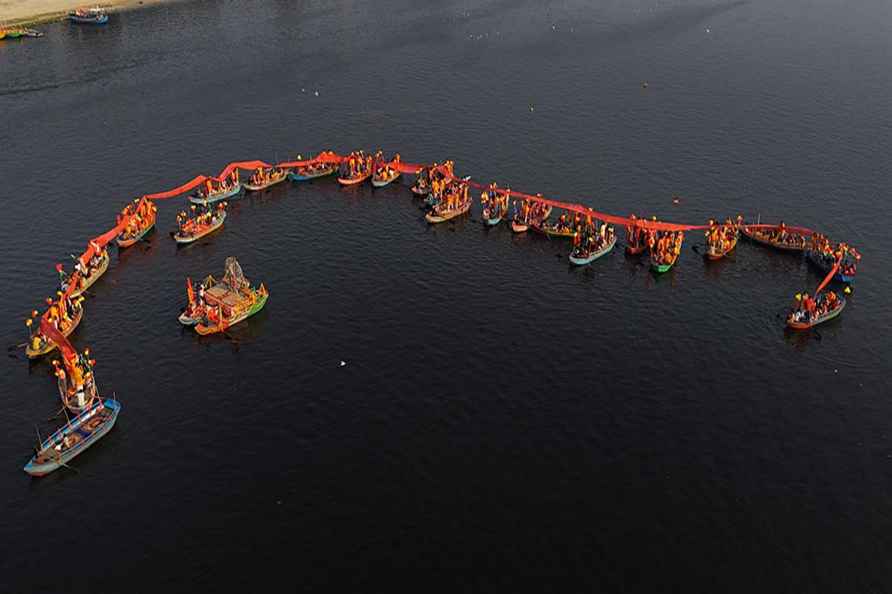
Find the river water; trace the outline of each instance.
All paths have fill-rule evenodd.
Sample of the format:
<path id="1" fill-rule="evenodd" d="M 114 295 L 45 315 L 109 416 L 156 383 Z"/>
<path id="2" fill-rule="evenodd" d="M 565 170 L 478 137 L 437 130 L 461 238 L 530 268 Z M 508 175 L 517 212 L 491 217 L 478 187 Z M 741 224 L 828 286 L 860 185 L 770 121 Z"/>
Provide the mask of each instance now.
<path id="1" fill-rule="evenodd" d="M 93 349 L 101 388 L 124 403 L 116 428 L 68 469 L 36 481 L 21 472 L 37 437 L 53 430 L 58 398 L 47 361 L 30 365 L 11 349 L 0 380 L 1 592 L 253 591 L 273 580 L 294 590 L 380 591 L 412 582 L 426 589 L 491 592 L 526 587 L 565 591 L 884 592 L 892 575 L 892 407 L 888 399 L 888 237 L 892 103 L 892 3 L 876 0 L 850 5 L 827 0 L 671 1 L 307 2 L 180 2 L 115 16 L 104 29 L 49 25 L 43 39 L 0 43 L 0 171 L 2 175 L 0 339 L 10 347 L 25 340 L 24 317 L 56 288 L 54 266 L 114 223 L 115 212 L 136 195 L 166 189 L 240 159 L 282 160 L 328 148 L 397 151 L 409 162 L 455 159 L 457 173 L 620 214 L 634 212 L 690 224 L 735 214 L 815 228 L 856 245 L 865 256 L 849 305 L 839 320 L 805 336 L 784 333 L 782 316 L 793 295 L 821 280 L 802 259 L 743 242 L 728 261 L 707 265 L 694 248 L 703 239 L 690 233 L 677 269 L 658 280 L 619 249 L 585 269 L 569 268 L 566 242 L 482 227 L 479 215 L 429 228 L 407 186 L 343 189 L 331 180 L 286 186 L 233 203 L 224 231 L 182 250 L 167 237 L 182 201 L 159 202 L 159 228 L 145 243 L 113 255 L 109 272 L 94 287 L 73 343 Z M 177 324 L 187 276 L 219 275 L 230 254 L 272 294 L 265 310 L 224 337 L 202 339 Z"/>

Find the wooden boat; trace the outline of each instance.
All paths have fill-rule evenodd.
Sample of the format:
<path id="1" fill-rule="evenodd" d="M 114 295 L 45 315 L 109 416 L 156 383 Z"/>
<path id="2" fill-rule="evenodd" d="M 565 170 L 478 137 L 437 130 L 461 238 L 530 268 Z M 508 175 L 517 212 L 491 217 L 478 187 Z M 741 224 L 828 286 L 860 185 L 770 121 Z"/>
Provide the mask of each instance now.
<path id="1" fill-rule="evenodd" d="M 616 244 L 616 238 L 615 234 L 612 234 L 609 241 L 601 248 L 592 252 L 585 256 L 574 256 L 572 252 L 569 257 L 570 264 L 581 266 L 586 265 L 610 252 Z"/>
<path id="2" fill-rule="evenodd" d="M 502 210 L 500 207 L 495 214 L 496 216 L 489 217 L 485 215 L 488 210 L 485 210 L 483 216 L 482 214 L 482 219 L 485 226 L 495 226 L 499 224 L 503 217 Z"/>
<path id="3" fill-rule="evenodd" d="M 384 178 L 379 178 L 376 174 L 372 178 L 372 186 L 378 188 L 383 187 L 391 183 L 401 176 L 399 170 L 393 170 L 391 176 Z"/>
<path id="4" fill-rule="evenodd" d="M 45 355 L 55 350 L 57 347 L 56 343 L 42 336 L 43 340 L 36 350 L 30 341 L 26 346 L 25 351 L 26 356 L 30 359 L 34 359 Z M 60 330 L 64 337 L 68 337 L 77 327 L 81 321 L 84 313 L 83 305 L 72 308 L 73 315 L 69 324 Z"/>
<path id="5" fill-rule="evenodd" d="M 435 224 L 444 222 L 469 212 L 471 205 L 469 201 L 466 205 L 457 209 L 450 211 L 431 211 L 424 216 L 428 223 Z"/>
<path id="6" fill-rule="evenodd" d="M 575 231 L 571 228 L 563 230 L 559 230 L 552 226 L 543 222 L 540 224 L 531 224 L 530 227 L 534 230 L 550 237 L 562 237 L 571 238 L 575 235 Z"/>
<path id="7" fill-rule="evenodd" d="M 825 274 L 829 273 L 835 263 L 831 256 L 830 260 L 820 252 L 813 250 L 806 250 L 806 260 Z M 841 268 L 833 277 L 835 281 L 849 284 L 854 281 L 855 275 L 844 273 Z"/>
<path id="8" fill-rule="evenodd" d="M 220 322 L 211 322 L 206 316 L 194 326 L 196 332 L 200 335 L 207 335 L 221 332 L 255 314 L 263 309 L 268 298 L 268 293 L 264 290 L 252 290 L 255 296 L 255 300 L 243 309 L 232 316 Z M 213 291 L 218 287 L 212 287 L 205 292 L 205 300 L 213 299 Z M 227 295 L 221 299 L 221 303 L 229 300 Z"/>
<path id="9" fill-rule="evenodd" d="M 235 196 L 241 192 L 242 188 L 242 183 L 237 183 L 230 188 L 211 193 L 205 196 L 199 194 L 195 194 L 189 197 L 190 202 L 197 205 L 206 205 L 215 203 Z"/>
<path id="10" fill-rule="evenodd" d="M 200 322 L 205 319 L 205 314 L 203 309 L 199 312 L 191 312 L 187 309 L 182 312 L 178 318 L 178 321 L 182 324 L 188 326 L 195 326 Z"/>
<path id="11" fill-rule="evenodd" d="M 103 25 L 107 23 L 109 19 L 108 15 L 100 8 L 96 7 L 97 8 L 88 8 L 86 9 L 80 8 L 68 14 L 68 20 L 73 23 L 82 24 Z"/>
<path id="12" fill-rule="evenodd" d="M 267 189 L 288 179 L 288 172 L 284 170 L 279 175 L 271 174 L 270 179 L 264 182 L 257 184 L 246 182 L 242 184 L 246 191 L 251 191 L 258 192 Z"/>
<path id="13" fill-rule="evenodd" d="M 674 265 L 677 262 L 679 255 L 676 255 L 671 262 L 667 263 L 657 263 L 652 260 L 651 263 L 651 270 L 658 274 L 662 274 L 669 271 Z"/>
<path id="14" fill-rule="evenodd" d="M 227 214 L 224 210 L 219 210 L 211 220 L 210 225 L 203 225 L 194 231 L 186 232 L 179 230 L 173 234 L 173 238 L 177 244 L 188 244 L 212 233 L 222 227 L 226 218 Z"/>
<path id="15" fill-rule="evenodd" d="M 134 236 L 130 237 L 125 237 L 125 233 L 121 233 L 116 239 L 116 242 L 119 248 L 126 248 L 131 246 L 138 242 L 154 228 L 155 224 L 155 215 L 153 214 L 150 222 Z"/>
<path id="16" fill-rule="evenodd" d="M 338 181 L 341 185 L 348 186 L 359 184 L 367 180 L 372 176 L 372 172 L 369 171 L 352 178 L 348 178 L 338 177 Z"/>
<path id="17" fill-rule="evenodd" d="M 100 262 L 98 267 L 92 271 L 91 275 L 80 278 L 80 287 L 74 290 L 71 295 L 72 299 L 78 297 L 91 287 L 108 269 L 110 258 L 107 250 L 105 250 L 100 258 Z"/>
<path id="18" fill-rule="evenodd" d="M 530 228 L 528 223 L 519 222 L 515 220 L 511 220 L 511 225 L 512 231 L 516 233 L 521 233 L 525 232 Z"/>
<path id="19" fill-rule="evenodd" d="M 93 405 L 99 399 L 95 385 L 92 380 L 84 385 L 71 394 L 67 393 L 67 385 L 64 380 L 60 378 L 59 383 L 60 396 L 64 407 L 76 415 L 83 413 Z"/>
<path id="20" fill-rule="evenodd" d="M 337 170 L 337 164 L 327 164 L 323 167 L 315 170 L 312 170 L 307 167 L 299 167 L 291 171 L 288 176 L 291 181 L 306 181 L 334 174 Z"/>
<path id="21" fill-rule="evenodd" d="M 838 317 L 846 305 L 846 301 L 844 297 L 839 297 L 838 306 L 834 309 L 814 319 L 807 322 L 801 321 L 795 321 L 789 316 L 787 320 L 787 326 L 794 330 L 805 330 Z"/>
<path id="22" fill-rule="evenodd" d="M 742 234 L 750 240 L 773 248 L 778 250 L 785 251 L 801 252 L 807 249 L 809 243 L 805 241 L 800 245 L 793 245 L 779 242 L 772 240 L 759 230 L 751 229 L 745 225 L 740 228 Z"/>
<path id="23" fill-rule="evenodd" d="M 99 440 L 112 429 L 121 410 L 121 404 L 115 399 L 100 399 L 69 423 L 58 430 L 40 444 L 38 450 L 24 468 L 25 472 L 33 476 L 44 476 L 62 467 Z"/>
<path id="24" fill-rule="evenodd" d="M 724 257 L 734 250 L 737 244 L 739 238 L 739 234 L 735 234 L 734 238 L 729 245 L 724 251 L 716 249 L 714 246 L 708 245 L 704 257 L 709 260 L 718 260 Z"/>

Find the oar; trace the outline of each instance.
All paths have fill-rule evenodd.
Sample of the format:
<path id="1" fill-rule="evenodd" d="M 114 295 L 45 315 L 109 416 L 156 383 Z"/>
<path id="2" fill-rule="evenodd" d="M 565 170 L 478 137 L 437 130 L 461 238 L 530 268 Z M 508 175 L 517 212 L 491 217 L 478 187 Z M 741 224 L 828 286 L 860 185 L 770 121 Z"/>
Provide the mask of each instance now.
<path id="1" fill-rule="evenodd" d="M 64 406 L 58 410 L 54 415 L 47 419 L 47 421 L 52 421 L 59 417 L 64 411 Z"/>

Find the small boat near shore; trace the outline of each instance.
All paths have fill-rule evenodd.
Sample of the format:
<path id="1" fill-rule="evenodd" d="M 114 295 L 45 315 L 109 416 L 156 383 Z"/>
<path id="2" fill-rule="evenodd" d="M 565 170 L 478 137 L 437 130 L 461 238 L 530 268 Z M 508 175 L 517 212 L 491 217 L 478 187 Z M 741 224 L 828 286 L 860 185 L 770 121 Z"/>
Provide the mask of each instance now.
<path id="1" fill-rule="evenodd" d="M 283 169 L 273 168 L 256 172 L 249 182 L 245 182 L 242 184 L 246 191 L 257 192 L 262 191 L 280 183 L 288 179 L 288 171 Z"/>
<path id="2" fill-rule="evenodd" d="M 34 334 L 38 339 L 37 343 L 33 339 L 26 344 L 25 353 L 28 359 L 35 359 L 50 353 L 57 349 L 57 344 L 38 332 Z M 78 326 L 82 320 L 84 313 L 84 308 L 82 304 L 78 305 L 78 301 L 72 301 L 72 314 L 68 323 L 60 326 L 59 330 L 63 336 L 68 337 Z"/>
<path id="3" fill-rule="evenodd" d="M 25 472 L 32 476 L 38 477 L 46 475 L 68 464 L 74 458 L 98 441 L 112 429 L 121 410 L 121 405 L 115 398 L 100 399 L 70 422 L 58 430 L 40 444 L 37 451 L 24 468 Z"/>
<path id="4" fill-rule="evenodd" d="M 580 253 L 572 252 L 569 256 L 570 263 L 577 266 L 582 266 L 587 265 L 610 252 L 614 247 L 616 243 L 616 235 L 611 231 L 609 235 L 609 240 L 600 248 L 587 253 Z"/>
<path id="5" fill-rule="evenodd" d="M 213 204 L 222 200 L 231 198 L 239 194 L 242 190 L 242 184 L 237 182 L 233 185 L 223 187 L 216 191 L 206 194 L 196 193 L 189 197 L 189 201 L 193 204 L 198 205 L 206 205 Z"/>
<path id="6" fill-rule="evenodd" d="M 67 17 L 70 22 L 78 24 L 101 25 L 108 23 L 109 18 L 105 10 L 97 6 L 90 8 L 78 8 L 70 12 Z"/>
<path id="7" fill-rule="evenodd" d="M 338 168 L 336 164 L 332 163 L 319 163 L 319 164 L 297 167 L 288 174 L 289 180 L 297 182 L 306 181 L 334 174 Z"/>

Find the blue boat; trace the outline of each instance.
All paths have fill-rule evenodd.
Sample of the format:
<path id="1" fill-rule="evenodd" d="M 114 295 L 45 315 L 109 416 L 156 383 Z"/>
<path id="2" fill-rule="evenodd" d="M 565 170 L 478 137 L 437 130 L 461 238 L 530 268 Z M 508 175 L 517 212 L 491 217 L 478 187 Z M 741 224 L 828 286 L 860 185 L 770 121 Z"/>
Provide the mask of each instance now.
<path id="1" fill-rule="evenodd" d="M 114 399 L 99 399 L 95 404 L 43 441 L 35 454 L 24 468 L 25 472 L 33 476 L 44 476 L 62 467 L 99 440 L 113 427 L 122 405 Z"/>
<path id="2" fill-rule="evenodd" d="M 596 250 L 585 256 L 574 256 L 572 252 L 569 257 L 569 260 L 572 265 L 583 266 L 588 264 L 608 253 L 612 250 L 616 242 L 616 238 L 615 234 L 612 234 L 609 241 L 600 249 Z"/>
<path id="3" fill-rule="evenodd" d="M 209 194 L 206 196 L 202 196 L 199 194 L 195 194 L 189 197 L 190 202 L 197 205 L 206 205 L 215 203 L 235 196 L 242 191 L 242 187 L 241 183 L 237 183 L 230 189 Z"/>
<path id="4" fill-rule="evenodd" d="M 97 7 L 95 8 L 80 8 L 70 12 L 67 19 L 71 22 L 79 24 L 102 25 L 106 24 L 108 22 L 109 18 L 103 9 Z"/>
<path id="5" fill-rule="evenodd" d="M 829 273 L 834 264 L 834 260 L 831 256 L 827 256 L 814 250 L 808 250 L 806 253 L 806 259 L 825 274 Z M 855 275 L 842 273 L 839 269 L 832 279 L 838 282 L 850 284 L 854 281 Z"/>

